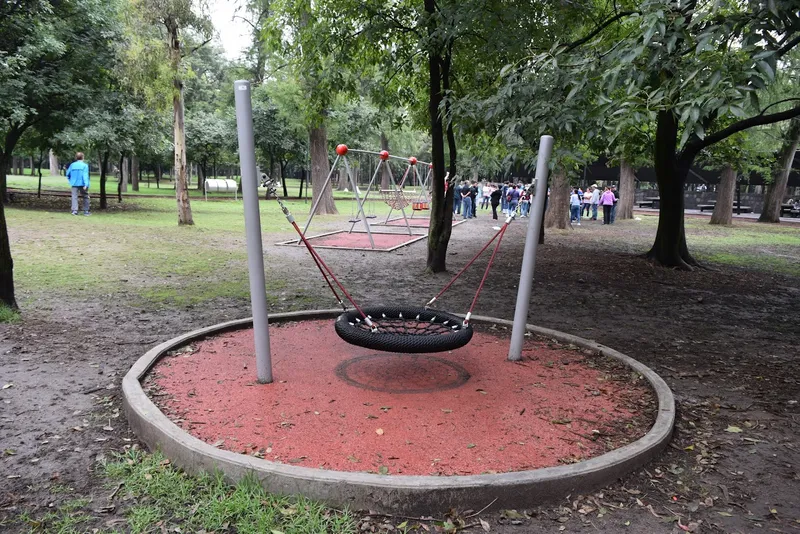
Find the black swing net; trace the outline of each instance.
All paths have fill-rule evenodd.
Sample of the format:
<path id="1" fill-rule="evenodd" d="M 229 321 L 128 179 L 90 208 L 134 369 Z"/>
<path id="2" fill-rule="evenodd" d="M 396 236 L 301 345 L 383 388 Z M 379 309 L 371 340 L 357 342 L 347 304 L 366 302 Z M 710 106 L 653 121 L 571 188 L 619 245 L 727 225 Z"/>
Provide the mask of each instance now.
<path id="1" fill-rule="evenodd" d="M 444 286 L 440 292 L 423 306 L 401 306 L 393 305 L 362 307 L 358 305 L 304 235 L 294 218 L 280 198 L 275 195 L 284 214 L 306 247 L 336 299 L 344 311 L 335 321 L 335 330 L 342 339 L 351 344 L 375 350 L 403 353 L 429 353 L 453 350 L 468 344 L 473 334 L 470 318 L 487 278 L 505 232 L 515 215 L 509 216 L 501 228 L 465 266 Z M 463 318 L 447 312 L 430 308 L 483 253 L 497 239 L 496 243 L 468 312 Z M 351 303 L 354 308 L 349 310 L 342 297 Z"/>

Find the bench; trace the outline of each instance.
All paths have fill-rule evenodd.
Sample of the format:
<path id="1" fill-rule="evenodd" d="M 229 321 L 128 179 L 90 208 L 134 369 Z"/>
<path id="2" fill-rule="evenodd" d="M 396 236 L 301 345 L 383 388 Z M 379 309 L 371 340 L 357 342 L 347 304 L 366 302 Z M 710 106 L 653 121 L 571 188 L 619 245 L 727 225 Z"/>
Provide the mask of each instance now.
<path id="1" fill-rule="evenodd" d="M 652 201 L 641 201 L 643 202 L 639 202 L 638 205 L 641 208 L 653 208 L 654 206 L 654 202 Z"/>
<path id="2" fill-rule="evenodd" d="M 744 213 L 749 213 L 753 211 L 751 206 L 741 206 L 737 208 L 737 206 L 733 204 L 732 208 L 735 214 L 737 209 Z M 716 204 L 702 204 L 697 206 L 700 211 L 702 212 L 706 210 L 713 210 Z"/>

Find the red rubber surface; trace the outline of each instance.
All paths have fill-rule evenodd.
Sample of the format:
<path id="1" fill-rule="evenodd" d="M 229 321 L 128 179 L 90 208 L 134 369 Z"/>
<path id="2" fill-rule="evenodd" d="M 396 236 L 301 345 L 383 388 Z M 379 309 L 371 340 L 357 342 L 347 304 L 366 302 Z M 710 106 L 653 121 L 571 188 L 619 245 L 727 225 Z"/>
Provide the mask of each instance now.
<path id="1" fill-rule="evenodd" d="M 315 247 L 355 248 L 356 249 L 372 249 L 367 232 L 357 232 L 349 233 L 345 231 L 335 233 L 321 236 L 307 237 L 308 241 Z M 417 235 L 409 236 L 408 234 L 394 233 L 379 233 L 373 232 L 372 235 L 375 246 L 375 249 L 385 250 L 389 250 L 420 239 L 421 236 Z M 298 246 L 303 246 L 302 243 Z"/>
<path id="2" fill-rule="evenodd" d="M 270 326 L 274 384 L 256 384 L 252 330 L 238 331 L 193 344 L 191 350 L 162 358 L 145 384 L 159 394 L 153 397 L 168 416 L 193 435 L 222 448 L 286 463 L 346 471 L 366 471 L 393 474 L 474 474 L 532 469 L 571 462 L 604 452 L 599 442 L 584 438 L 596 429 L 621 428 L 635 414 L 621 404 L 640 397 L 644 390 L 627 382 L 609 381 L 606 372 L 588 367 L 583 353 L 527 341 L 523 363 L 506 362 L 508 339 L 479 329 L 470 344 L 451 353 L 412 355 L 382 353 L 347 345 L 335 335 L 332 319 Z"/>

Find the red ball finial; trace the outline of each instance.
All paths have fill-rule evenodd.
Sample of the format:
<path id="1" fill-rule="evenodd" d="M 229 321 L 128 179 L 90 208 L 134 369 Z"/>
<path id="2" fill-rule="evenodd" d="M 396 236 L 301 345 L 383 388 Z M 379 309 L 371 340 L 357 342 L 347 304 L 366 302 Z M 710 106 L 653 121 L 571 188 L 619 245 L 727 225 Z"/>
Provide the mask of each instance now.
<path id="1" fill-rule="evenodd" d="M 346 155 L 348 151 L 348 147 L 344 144 L 339 144 L 336 148 L 336 153 L 340 156 L 344 156 Z"/>
<path id="2" fill-rule="evenodd" d="M 389 156 L 389 152 L 385 150 L 382 150 L 379 154 L 379 158 L 384 161 L 388 160 Z"/>
<path id="3" fill-rule="evenodd" d="M 433 163 L 429 163 L 429 168 L 433 169 L 432 168 L 434 167 Z"/>
<path id="4" fill-rule="evenodd" d="M 409 163 L 412 165 L 416 165 L 417 163 L 417 158 L 412 156 L 412 157 L 409 158 Z"/>

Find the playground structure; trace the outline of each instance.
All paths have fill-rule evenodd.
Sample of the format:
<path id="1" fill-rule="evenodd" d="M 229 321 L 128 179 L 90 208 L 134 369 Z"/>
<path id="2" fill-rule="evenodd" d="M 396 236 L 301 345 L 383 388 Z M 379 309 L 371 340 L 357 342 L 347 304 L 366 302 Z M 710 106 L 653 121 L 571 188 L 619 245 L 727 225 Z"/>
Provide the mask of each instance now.
<path id="1" fill-rule="evenodd" d="M 234 200 L 238 200 L 238 184 L 235 180 L 229 179 L 206 179 L 204 182 L 204 196 L 205 200 L 208 200 L 208 193 L 213 192 L 227 193 L 234 192 Z"/>
<path id="2" fill-rule="evenodd" d="M 388 175 L 391 189 L 380 189 L 381 199 L 391 208 L 386 220 L 387 224 L 393 211 L 401 211 L 403 224 L 393 226 L 404 226 L 408 236 L 414 236 L 409 220 L 413 216 L 413 212 L 429 209 L 429 194 L 427 189 L 430 176 L 430 163 L 421 162 L 415 157 L 406 158 L 392 155 L 385 150 L 379 152 L 355 149 L 351 149 L 344 144 L 336 146 L 336 157 L 321 189 L 326 190 L 332 183 L 340 164 L 344 166 L 347 182 L 357 204 L 352 217 L 349 221 L 351 227 L 347 230 L 312 236 L 306 236 L 316 213 L 321 197 L 317 198 L 313 204 L 301 234 L 311 239 L 331 236 L 345 232 L 349 235 L 353 234 L 357 225 L 361 222 L 367 240 L 368 248 L 374 250 L 387 250 L 376 242 L 376 234 L 384 233 L 372 229 L 370 221 L 377 217 L 366 209 L 378 177 L 384 172 Z M 356 154 L 377 156 L 378 162 L 373 172 L 362 197 L 348 154 Z M 406 165 L 399 184 L 395 179 L 390 160 L 401 161 Z M 403 190 L 408 182 L 419 184 L 419 190 L 413 199 Z M 428 165 L 429 172 L 423 177 L 418 170 L 418 165 Z M 410 204 L 412 208 L 411 217 L 407 216 L 406 209 Z M 366 248 L 362 246 L 354 247 L 332 247 L 335 248 Z M 352 244 L 353 239 L 348 239 L 344 242 Z M 299 237 L 293 244 L 301 244 Z M 396 242 L 396 238 L 385 238 Z"/>
<path id="3" fill-rule="evenodd" d="M 231 481 L 254 475 L 270 492 L 303 494 L 341 506 L 418 515 L 449 508 L 474 509 L 525 507 L 559 499 L 609 483 L 652 460 L 669 442 L 675 418 L 674 400 L 668 387 L 651 369 L 607 347 L 567 334 L 527 325 L 539 230 L 546 192 L 547 166 L 553 137 L 543 136 L 537 164 L 537 193 L 527 229 L 514 321 L 471 315 L 478 293 L 465 317 L 429 310 L 433 317 L 397 306 L 393 315 L 388 306 L 359 307 L 313 248 L 283 205 L 284 212 L 311 254 L 333 293 L 335 284 L 356 309 L 346 316 L 332 309 L 274 315 L 276 356 L 282 379 L 273 385 L 254 387 L 249 366 L 255 352 L 257 382 L 263 385 L 273 383 L 263 255 L 256 183 L 249 82 L 236 81 L 235 88 L 253 319 L 228 322 L 179 336 L 152 349 L 137 362 L 123 380 L 124 405 L 131 427 L 149 447 L 158 447 L 176 464 L 191 472 L 219 470 Z M 489 425 L 509 418 L 507 407 L 520 402 L 500 395 L 526 389 L 535 394 L 549 388 L 519 388 L 519 379 L 535 357 L 520 365 L 503 365 L 507 378 L 498 378 L 507 337 L 492 333 L 498 326 L 511 331 L 507 360 L 522 360 L 524 336 L 529 333 L 615 359 L 645 378 L 658 399 L 657 418 L 646 435 L 621 448 L 565 466 L 557 456 L 550 464 L 530 463 L 537 442 L 563 426 L 552 420 L 547 432 L 537 431 L 530 425 L 543 417 L 522 418 L 524 409 L 510 421 L 509 429 L 525 431 L 523 436 L 491 445 L 477 441 L 484 436 L 506 438 L 504 432 L 490 429 Z M 205 373 L 206 405 L 198 404 L 203 413 L 220 412 L 220 421 L 255 421 L 236 425 L 279 436 L 268 448 L 309 444 L 313 448 L 285 457 L 246 454 L 241 446 L 257 437 L 241 435 L 222 447 L 207 435 L 200 439 L 171 420 L 145 395 L 140 382 L 153 366 L 180 346 L 242 329 L 241 342 L 221 338 L 211 352 L 239 343 L 239 352 L 224 356 Z M 446 337 L 448 329 L 472 338 L 472 321 L 487 328 L 476 333 L 478 340 L 460 348 L 458 360 L 405 354 L 416 351 L 397 340 L 414 337 L 437 344 L 434 336 Z M 573 385 L 575 365 L 569 364 L 560 380 L 564 393 L 545 398 L 529 398 L 521 405 L 571 409 L 591 405 L 584 390 Z M 459 456 L 478 460 L 472 468 L 431 476 L 431 460 Z M 363 338 L 377 333 L 389 337 L 374 344 L 360 343 L 338 331 L 343 320 Z M 294 429 L 307 420 L 308 436 L 326 435 L 326 440 L 301 439 Z M 441 435 L 444 429 L 459 426 L 468 430 L 460 439 Z M 261 416 L 280 404 L 280 425 Z M 194 368 L 176 373 L 179 386 L 195 376 Z M 493 256 L 512 217 L 478 255 L 497 239 Z M 208 357 L 177 359 L 191 365 L 207 365 Z M 553 366 L 544 366 L 522 382 L 537 380 Z M 418 447 L 441 442 L 443 448 L 420 454 Z M 494 457 L 499 465 L 487 474 L 484 458 Z M 507 461 L 516 450 L 522 451 L 517 468 Z M 179 402 L 193 403 L 194 394 L 175 394 Z M 224 410 L 247 405 L 237 418 Z M 405 470 L 390 472 L 385 463 L 388 459 Z M 323 450 L 339 456 L 320 464 Z M 400 449 L 396 454 L 386 448 L 391 437 Z M 451 418 L 463 412 L 464 425 L 454 425 Z M 558 404 L 577 391 L 574 405 Z M 382 410 L 376 416 L 366 411 L 373 402 Z M 425 330 L 434 322 L 433 332 L 409 333 L 408 328 Z M 426 304 L 426 310 L 456 279 Z M 238 375 L 219 379 L 222 369 Z M 203 420 L 199 431 L 211 427 L 213 422 Z M 392 331 L 380 331 L 380 323 L 386 321 Z M 595 384 L 598 378 L 588 375 L 583 382 Z M 312 355 L 307 352 L 310 339 L 316 347 Z M 398 325 L 385 319 L 409 319 Z M 230 365 L 233 357 L 241 359 L 242 364 Z M 329 326 L 333 318 L 338 340 Z M 429 437 L 420 433 L 426 428 L 433 430 Z M 392 418 L 407 416 L 404 424 Z M 335 460 L 350 469 L 336 467 Z M 400 392 L 391 388 L 402 383 Z"/>

